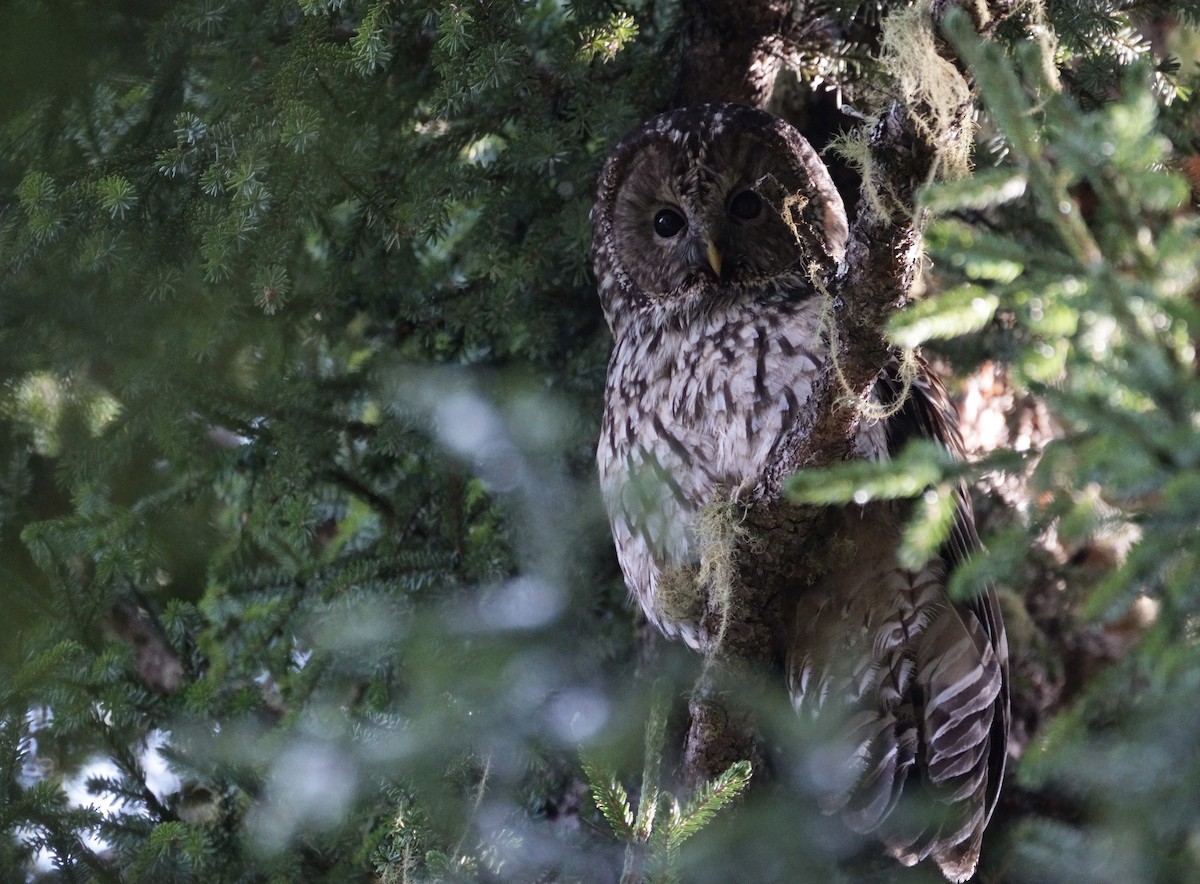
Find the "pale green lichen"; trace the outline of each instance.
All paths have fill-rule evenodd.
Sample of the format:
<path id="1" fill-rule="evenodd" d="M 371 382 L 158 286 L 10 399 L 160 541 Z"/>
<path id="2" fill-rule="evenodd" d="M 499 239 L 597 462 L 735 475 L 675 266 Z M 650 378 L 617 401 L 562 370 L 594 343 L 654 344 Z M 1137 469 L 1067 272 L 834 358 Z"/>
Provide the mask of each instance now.
<path id="1" fill-rule="evenodd" d="M 697 623 L 709 612 L 716 615 L 716 631 L 704 643 L 704 649 L 711 656 L 720 649 L 729 624 L 737 614 L 736 589 L 738 577 L 737 560 L 739 551 L 752 542 L 749 531 L 743 523 L 743 508 L 732 496 L 719 495 L 697 512 L 693 528 L 698 564 L 669 569 L 660 576 L 655 599 L 656 609 L 664 621 L 678 623 Z"/>
<path id="2" fill-rule="evenodd" d="M 935 150 L 930 178 L 955 179 L 969 175 L 973 130 L 969 112 L 972 102 L 971 90 L 966 78 L 939 50 L 928 0 L 924 0 L 914 6 L 892 12 L 883 23 L 880 62 L 895 82 L 899 98 L 905 106 L 916 130 Z"/>
<path id="3" fill-rule="evenodd" d="M 665 623 L 684 624 L 698 622 L 703 615 L 705 598 L 698 576 L 698 566 L 686 565 L 665 570 L 660 574 L 654 597 L 655 609 L 659 619 Z"/>

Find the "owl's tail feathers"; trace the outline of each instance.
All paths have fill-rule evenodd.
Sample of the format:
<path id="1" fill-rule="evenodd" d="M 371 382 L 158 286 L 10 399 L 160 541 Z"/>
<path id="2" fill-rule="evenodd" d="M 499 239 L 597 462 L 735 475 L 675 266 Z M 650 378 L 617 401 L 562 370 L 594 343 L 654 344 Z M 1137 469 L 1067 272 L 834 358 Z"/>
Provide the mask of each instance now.
<path id="1" fill-rule="evenodd" d="M 931 856 L 949 881 L 964 882 L 973 875 L 979 856 L 983 833 L 990 812 L 989 765 L 997 701 L 1002 687 L 1001 666 L 978 621 L 973 616 L 961 617 L 949 607 L 927 633 L 919 654 L 917 682 L 925 698 L 923 729 L 923 773 L 920 791 L 931 799 L 937 815 L 914 838 L 896 834 L 885 837 L 885 843 L 896 858 L 909 866 Z"/>
<path id="2" fill-rule="evenodd" d="M 975 872 L 989 811 L 989 764 L 994 720 L 1002 680 L 999 662 L 979 623 L 970 615 L 964 617 L 952 606 L 944 606 L 926 630 L 917 648 L 914 702 L 900 702 L 884 710 L 862 709 L 844 727 L 851 762 L 846 783 L 821 801 L 822 811 L 839 814 L 850 830 L 879 837 L 898 861 L 910 866 L 931 857 L 950 882 L 966 882 Z M 903 793 L 906 805 L 896 811 Z"/>
<path id="3" fill-rule="evenodd" d="M 904 865 L 912 866 L 931 856 L 948 880 L 957 883 L 967 881 L 974 873 L 980 854 L 986 814 L 982 803 L 972 802 L 965 807 L 945 808 L 942 825 L 929 826 L 916 833 L 894 834 L 884 839 L 889 852 Z"/>
<path id="4" fill-rule="evenodd" d="M 847 723 L 846 739 L 851 750 L 851 776 L 843 789 L 823 797 L 820 803 L 822 811 L 828 814 L 840 813 L 847 826 L 853 831 L 863 834 L 877 832 L 899 802 L 908 773 L 917 760 L 918 736 L 910 715 L 905 723 L 892 714 L 881 715 L 865 709 Z"/>
<path id="5" fill-rule="evenodd" d="M 823 797 L 819 805 L 826 814 L 839 814 L 846 826 L 856 833 L 878 837 L 896 859 L 909 867 L 932 856 L 950 881 L 966 881 L 973 873 L 978 859 L 983 827 L 982 804 L 973 805 L 979 812 L 962 815 L 966 808 L 928 799 L 930 784 L 914 772 L 919 750 L 919 736 L 911 706 L 882 716 L 865 710 L 848 723 L 847 734 L 851 748 L 851 775 L 844 788 Z M 906 807 L 894 813 L 904 794 Z"/>

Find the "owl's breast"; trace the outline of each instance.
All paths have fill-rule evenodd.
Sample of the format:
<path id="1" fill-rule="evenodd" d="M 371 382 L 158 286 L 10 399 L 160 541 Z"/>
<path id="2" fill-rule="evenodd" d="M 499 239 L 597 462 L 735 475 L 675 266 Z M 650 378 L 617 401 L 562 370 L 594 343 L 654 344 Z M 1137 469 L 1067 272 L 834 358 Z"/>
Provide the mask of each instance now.
<path id="1" fill-rule="evenodd" d="M 716 496 L 752 490 L 779 452 L 780 443 L 807 407 L 825 355 L 818 331 L 818 303 L 811 301 L 724 313 L 676 331 L 661 328 L 619 337 L 609 369 L 604 422 L 598 454 L 602 487 L 626 581 L 650 617 L 670 635 L 679 630 L 660 621 L 653 608 L 655 589 L 662 571 L 696 561 L 694 522 L 697 511 Z"/>

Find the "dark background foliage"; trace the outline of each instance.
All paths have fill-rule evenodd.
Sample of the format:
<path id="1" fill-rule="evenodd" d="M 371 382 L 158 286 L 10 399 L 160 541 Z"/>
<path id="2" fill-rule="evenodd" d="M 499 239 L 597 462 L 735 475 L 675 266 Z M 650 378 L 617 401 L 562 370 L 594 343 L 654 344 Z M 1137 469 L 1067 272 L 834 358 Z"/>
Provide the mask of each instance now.
<path id="1" fill-rule="evenodd" d="M 639 634 L 627 607 L 594 487 L 592 455 L 609 340 L 590 280 L 588 211 L 597 168 L 618 136 L 669 103 L 688 50 L 688 4 L 575 2 L 59 2 L 10 3 L 0 28 L 0 583 L 7 624 L 0 647 L 0 878 L 81 881 L 616 880 L 624 849 L 591 799 L 579 752 L 637 792 L 646 722 L 655 718 L 647 671 L 668 676 L 668 697 L 685 690 L 694 661 Z M 988 577 L 1003 585 L 1016 677 L 1014 771 L 985 849 L 984 880 L 1186 880 L 1200 869 L 1200 757 L 1197 752 L 1200 460 L 1195 364 L 1196 214 L 1196 3 L 1029 3 L 986 44 L 961 34 L 952 41 L 976 79 L 981 109 L 974 177 L 929 188 L 927 299 L 895 322 L 897 341 L 922 342 L 956 375 L 991 554 L 963 576 L 963 590 Z M 810 807 L 808 773 L 782 767 L 673 857 L 685 880 L 822 880 L 902 873 L 869 860 L 838 873 L 833 865 L 857 848 Z M 874 57 L 884 15 L 902 3 L 807 4 L 814 26 L 795 35 L 774 101 L 823 143 L 872 106 L 893 87 Z M 829 153 L 851 196 L 855 171 Z M 904 478 L 886 470 L 874 479 L 884 494 Z"/>

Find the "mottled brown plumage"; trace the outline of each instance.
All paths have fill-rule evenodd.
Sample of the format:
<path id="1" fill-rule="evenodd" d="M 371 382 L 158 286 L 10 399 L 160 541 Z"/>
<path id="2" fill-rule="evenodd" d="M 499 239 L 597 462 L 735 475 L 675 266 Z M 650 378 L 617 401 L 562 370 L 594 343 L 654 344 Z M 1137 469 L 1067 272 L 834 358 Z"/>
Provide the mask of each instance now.
<path id="1" fill-rule="evenodd" d="M 794 128 L 767 113 L 735 105 L 707 105 L 658 116 L 620 142 L 602 173 L 593 215 L 595 268 L 603 307 L 615 338 L 597 459 L 620 563 L 632 594 L 657 628 L 697 648 L 701 629 L 676 605 L 666 614 L 657 595 L 663 576 L 696 563 L 696 514 L 716 498 L 758 499 L 776 493 L 762 481 L 799 432 L 813 424 L 817 387 L 831 371 L 823 326 L 828 312 L 815 280 L 828 279 L 844 258 L 847 228 L 843 204 L 822 162 Z M 975 870 L 983 829 L 994 806 L 1004 765 L 1007 724 L 1007 648 L 994 593 L 962 605 L 948 599 L 946 575 L 978 546 L 968 499 L 959 491 L 954 533 L 940 556 L 914 572 L 900 566 L 896 552 L 904 517 L 903 507 L 882 501 L 848 508 L 829 521 L 829 534 L 806 542 L 842 549 L 823 572 L 786 574 L 794 616 L 787 652 L 787 686 L 799 715 L 840 716 L 847 775 L 822 803 L 857 832 L 873 833 L 906 865 L 931 856 L 950 880 L 965 881 Z M 894 363 L 881 373 L 875 400 L 897 406 L 890 418 L 862 421 L 853 447 L 859 457 L 884 459 L 914 435 L 936 439 L 957 454 L 961 447 L 946 393 L 924 366 L 904 399 Z M 893 812 L 902 795 L 918 790 L 941 811 L 920 822 Z M 803 556 L 782 554 L 776 559 L 796 569 Z"/>

